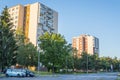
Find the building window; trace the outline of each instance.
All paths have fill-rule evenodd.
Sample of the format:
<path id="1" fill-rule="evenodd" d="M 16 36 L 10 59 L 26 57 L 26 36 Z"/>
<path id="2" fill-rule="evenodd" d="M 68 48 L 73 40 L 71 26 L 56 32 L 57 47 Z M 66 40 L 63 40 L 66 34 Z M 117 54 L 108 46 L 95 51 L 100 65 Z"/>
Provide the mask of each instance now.
<path id="1" fill-rule="evenodd" d="M 16 28 L 15 24 L 14 27 L 15 28 Z"/>
<path id="2" fill-rule="evenodd" d="M 14 18 L 15 17 L 12 17 L 12 21 Z"/>
<path id="3" fill-rule="evenodd" d="M 17 22 L 18 21 L 15 21 L 15 25 Z"/>
<path id="4" fill-rule="evenodd" d="M 19 18 L 17 17 L 16 15 L 15 19 Z"/>
<path id="5" fill-rule="evenodd" d="M 14 13 L 11 14 L 14 15 Z"/>
<path id="6" fill-rule="evenodd" d="M 18 8 L 19 7 L 16 7 L 16 11 Z"/>
<path id="7" fill-rule="evenodd" d="M 14 11 L 14 8 L 11 10 Z"/>

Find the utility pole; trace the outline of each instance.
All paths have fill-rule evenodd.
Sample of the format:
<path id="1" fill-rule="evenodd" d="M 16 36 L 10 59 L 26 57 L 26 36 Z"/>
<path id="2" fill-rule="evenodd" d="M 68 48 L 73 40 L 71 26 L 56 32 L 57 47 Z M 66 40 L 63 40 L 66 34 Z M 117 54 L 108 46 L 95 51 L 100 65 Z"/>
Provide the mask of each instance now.
<path id="1" fill-rule="evenodd" d="M 40 71 L 40 52 L 44 52 L 38 47 L 38 74 Z"/>
<path id="2" fill-rule="evenodd" d="M 68 72 L 68 70 L 67 63 L 68 65 L 67 60 L 67 55 L 66 57 L 66 72 Z"/>
<path id="3" fill-rule="evenodd" d="M 39 64 L 40 66 L 40 51 L 38 49 L 38 74 L 39 72 L 40 68 Z"/>
<path id="4" fill-rule="evenodd" d="M 87 75 L 88 73 L 88 53 L 87 55 Z"/>

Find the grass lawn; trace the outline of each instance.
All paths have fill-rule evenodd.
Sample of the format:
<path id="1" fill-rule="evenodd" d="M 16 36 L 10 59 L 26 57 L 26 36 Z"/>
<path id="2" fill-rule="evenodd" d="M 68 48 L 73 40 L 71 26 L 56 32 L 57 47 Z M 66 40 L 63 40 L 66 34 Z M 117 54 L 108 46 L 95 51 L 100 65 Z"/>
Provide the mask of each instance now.
<path id="1" fill-rule="evenodd" d="M 35 71 L 33 72 L 37 75 L 48 75 L 61 74 L 87 74 L 86 72 L 73 72 L 61 73 L 57 73 L 47 72 L 41 71 L 37 72 L 39 71 Z M 88 73 L 88 75 L 89 74 L 91 73 Z"/>
<path id="2" fill-rule="evenodd" d="M 4 75 L 6 74 L 1 74 L 0 72 L 0 77 L 6 76 Z"/>
<path id="3" fill-rule="evenodd" d="M 48 72 L 38 71 L 40 72 L 36 71 L 34 73 L 38 75 L 53 75 L 53 73 L 52 72 Z"/>
<path id="4" fill-rule="evenodd" d="M 120 80 L 120 77 L 119 77 L 115 80 Z"/>

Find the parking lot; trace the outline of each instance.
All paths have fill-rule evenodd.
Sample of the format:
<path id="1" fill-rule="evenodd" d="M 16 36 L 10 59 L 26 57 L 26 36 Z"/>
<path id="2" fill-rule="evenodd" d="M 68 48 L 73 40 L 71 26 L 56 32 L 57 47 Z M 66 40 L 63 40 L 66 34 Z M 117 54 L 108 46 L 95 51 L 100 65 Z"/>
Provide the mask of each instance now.
<path id="1" fill-rule="evenodd" d="M 116 80 L 118 78 L 117 74 L 119 73 L 97 73 L 95 74 L 80 74 L 82 75 L 78 74 L 73 74 L 59 75 L 49 75 L 43 76 L 29 77 L 1 77 L 0 80 Z"/>

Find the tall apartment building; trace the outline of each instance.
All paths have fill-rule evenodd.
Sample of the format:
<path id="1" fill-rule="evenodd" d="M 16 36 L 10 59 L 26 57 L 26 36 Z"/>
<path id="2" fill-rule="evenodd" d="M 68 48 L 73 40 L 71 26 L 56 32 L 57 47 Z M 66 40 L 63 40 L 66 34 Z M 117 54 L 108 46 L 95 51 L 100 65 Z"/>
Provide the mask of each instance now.
<path id="1" fill-rule="evenodd" d="M 20 5 L 14 6 L 8 9 L 10 15 L 12 19 L 13 25 L 14 25 L 13 29 L 17 29 L 19 26 L 22 30 L 23 29 L 25 35 L 30 41 L 31 42 L 32 42 L 36 47 L 39 42 L 38 39 L 40 35 L 44 34 L 46 31 L 52 33 L 57 33 L 58 31 L 58 13 L 54 10 L 38 2 L 36 2 L 36 3 L 24 5 Z"/>
<path id="2" fill-rule="evenodd" d="M 99 54 L 99 39 L 93 36 L 88 35 L 84 34 L 86 35 L 81 35 L 78 37 L 73 37 L 72 42 L 72 47 L 77 49 L 77 56 L 80 57 L 82 52 L 87 52 L 88 54 L 92 54 L 96 53 Z"/>

